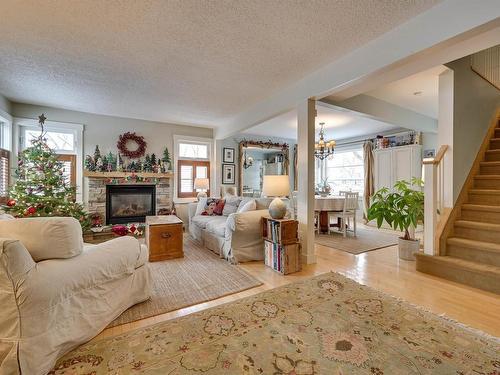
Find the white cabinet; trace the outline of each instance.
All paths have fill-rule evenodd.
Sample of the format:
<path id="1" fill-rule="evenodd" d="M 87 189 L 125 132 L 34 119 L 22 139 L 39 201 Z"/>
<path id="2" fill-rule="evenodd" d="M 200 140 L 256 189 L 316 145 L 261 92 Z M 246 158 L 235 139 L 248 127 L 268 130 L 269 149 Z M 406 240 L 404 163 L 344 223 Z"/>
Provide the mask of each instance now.
<path id="1" fill-rule="evenodd" d="M 422 149 L 421 145 L 410 145 L 384 149 L 374 150 L 374 176 L 375 192 L 383 187 L 387 187 L 391 192 L 396 181 L 404 180 L 410 182 L 413 177 L 421 178 L 422 174 Z"/>

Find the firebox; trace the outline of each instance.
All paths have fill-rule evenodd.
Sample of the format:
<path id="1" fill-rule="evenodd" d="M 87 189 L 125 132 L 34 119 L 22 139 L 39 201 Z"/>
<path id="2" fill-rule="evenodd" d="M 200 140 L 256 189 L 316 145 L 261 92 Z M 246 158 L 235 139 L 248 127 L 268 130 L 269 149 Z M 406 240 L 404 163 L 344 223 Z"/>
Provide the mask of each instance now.
<path id="1" fill-rule="evenodd" d="M 136 222 L 145 222 L 145 217 L 155 215 L 156 211 L 156 194 L 155 185 L 106 185 L 106 224 L 118 224 Z"/>

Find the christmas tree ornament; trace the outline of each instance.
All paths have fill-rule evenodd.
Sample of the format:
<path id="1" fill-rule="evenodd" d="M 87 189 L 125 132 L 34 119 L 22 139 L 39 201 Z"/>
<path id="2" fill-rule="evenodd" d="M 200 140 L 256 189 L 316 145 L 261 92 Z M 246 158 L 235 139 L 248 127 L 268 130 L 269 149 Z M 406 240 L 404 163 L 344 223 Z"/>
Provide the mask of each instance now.
<path id="1" fill-rule="evenodd" d="M 8 207 L 12 207 L 15 206 L 16 202 L 14 199 L 9 199 L 6 204 L 7 204 Z"/>

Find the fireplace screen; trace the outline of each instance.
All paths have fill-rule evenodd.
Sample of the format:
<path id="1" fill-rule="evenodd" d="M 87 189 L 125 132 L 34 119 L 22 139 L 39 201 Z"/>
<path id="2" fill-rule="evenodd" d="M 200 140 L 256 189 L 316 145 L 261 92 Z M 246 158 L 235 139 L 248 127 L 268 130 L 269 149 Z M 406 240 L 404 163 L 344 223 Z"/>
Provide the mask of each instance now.
<path id="1" fill-rule="evenodd" d="M 119 185 L 115 186 L 109 185 L 107 188 L 107 193 L 106 220 L 107 224 L 113 224 L 135 222 L 144 222 L 146 216 L 155 215 L 155 185 Z"/>

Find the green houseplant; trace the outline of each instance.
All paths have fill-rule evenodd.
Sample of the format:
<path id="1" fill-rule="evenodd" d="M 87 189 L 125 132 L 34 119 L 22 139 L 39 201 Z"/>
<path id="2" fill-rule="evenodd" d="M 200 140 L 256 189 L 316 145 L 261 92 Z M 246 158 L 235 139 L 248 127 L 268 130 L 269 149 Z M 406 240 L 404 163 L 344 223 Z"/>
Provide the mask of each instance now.
<path id="1" fill-rule="evenodd" d="M 372 198 L 372 203 L 368 210 L 367 215 L 368 220 L 375 220 L 379 229 L 384 221 L 394 229 L 404 232 L 404 236 L 399 238 L 398 245 L 400 258 L 407 260 L 415 260 L 415 253 L 419 251 L 420 241 L 415 239 L 413 230 L 419 223 L 423 222 L 424 216 L 424 195 L 422 191 L 423 183 L 421 179 L 413 178 L 410 183 L 406 181 L 397 181 L 392 192 L 385 187 L 377 191 Z"/>

